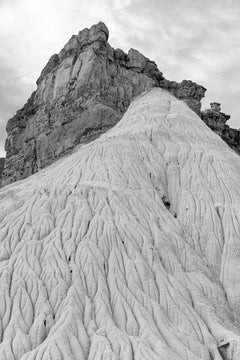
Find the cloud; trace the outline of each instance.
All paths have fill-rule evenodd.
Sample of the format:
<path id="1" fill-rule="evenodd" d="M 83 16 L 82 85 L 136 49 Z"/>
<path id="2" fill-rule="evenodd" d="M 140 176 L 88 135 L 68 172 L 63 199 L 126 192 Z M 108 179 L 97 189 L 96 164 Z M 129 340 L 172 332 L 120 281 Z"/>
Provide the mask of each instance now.
<path id="1" fill-rule="evenodd" d="M 236 0 L 216 0 L 211 2 L 207 0 L 194 1 L 190 0 L 149 0 L 146 4 L 146 0 L 90 0 L 64 0 L 0 0 L 0 45 L 1 49 L 0 66 L 0 149 L 3 148 L 4 129 L 7 119 L 15 113 L 26 101 L 30 94 L 36 87 L 35 82 L 52 53 L 58 53 L 71 36 L 83 28 L 88 27 L 100 20 L 104 21 L 110 29 L 110 42 L 112 46 L 121 48 L 126 51 L 131 47 L 137 49 L 157 63 L 159 68 L 168 79 L 180 81 L 184 79 L 190 79 L 204 85 L 208 90 L 204 104 L 205 108 L 209 102 L 217 100 L 222 103 L 222 110 L 232 115 L 231 124 L 236 127 L 240 127 L 240 109 L 238 109 L 238 99 L 240 79 L 240 50 L 239 46 L 240 32 L 239 18 L 240 14 L 240 2 Z"/>

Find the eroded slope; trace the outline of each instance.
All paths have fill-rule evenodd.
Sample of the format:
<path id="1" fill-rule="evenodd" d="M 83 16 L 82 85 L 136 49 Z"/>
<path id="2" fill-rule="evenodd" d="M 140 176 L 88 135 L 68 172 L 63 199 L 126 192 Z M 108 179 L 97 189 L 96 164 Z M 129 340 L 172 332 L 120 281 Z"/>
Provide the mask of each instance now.
<path id="1" fill-rule="evenodd" d="M 0 213 L 0 330 L 1 336 L 0 359 L 43 360 L 115 359 L 196 360 L 220 360 L 224 358 L 239 359 L 240 271 L 240 188 L 240 158 L 183 103 L 162 89 L 153 89 L 135 101 L 119 123 L 96 141 L 82 147 L 73 154 L 23 181 L 7 186 L 0 191 L 1 206 Z"/>

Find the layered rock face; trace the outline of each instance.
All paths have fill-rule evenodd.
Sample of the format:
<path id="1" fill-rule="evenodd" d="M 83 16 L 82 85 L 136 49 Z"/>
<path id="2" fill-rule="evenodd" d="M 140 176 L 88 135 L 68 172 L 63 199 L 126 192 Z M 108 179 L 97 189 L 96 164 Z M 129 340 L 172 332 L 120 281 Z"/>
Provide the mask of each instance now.
<path id="1" fill-rule="evenodd" d="M 3 180 L 4 185 L 31 175 L 73 149 L 76 145 L 86 143 L 97 137 L 118 122 L 128 107 L 132 99 L 143 91 L 155 86 L 160 86 L 167 89 L 179 98 L 184 100 L 193 110 L 200 114 L 200 102 L 206 89 L 190 81 L 184 81 L 180 84 L 166 80 L 153 61 L 151 61 L 134 49 L 130 49 L 128 55 L 119 49 L 114 50 L 108 43 L 108 29 L 102 22 L 73 36 L 60 52 L 52 56 L 42 72 L 37 82 L 37 89 L 32 95 L 26 104 L 7 124 L 6 159 Z"/>
<path id="2" fill-rule="evenodd" d="M 79 148 L 75 152 L 29 178 L 0 189 L 0 308 L 1 332 L 0 360 L 77 360 L 81 359 L 168 360 L 238 360 L 240 356 L 240 190 L 240 158 L 183 102 L 161 89 L 153 89 L 134 101 L 118 124 L 98 139 Z"/>
<path id="3" fill-rule="evenodd" d="M 230 118 L 230 115 L 227 115 L 221 111 L 220 103 L 215 103 L 215 102 L 210 104 L 212 108 L 206 110 L 201 113 L 201 117 L 204 122 L 228 144 L 233 150 L 239 154 L 240 154 L 240 130 L 234 129 L 229 127 L 226 123 Z"/>

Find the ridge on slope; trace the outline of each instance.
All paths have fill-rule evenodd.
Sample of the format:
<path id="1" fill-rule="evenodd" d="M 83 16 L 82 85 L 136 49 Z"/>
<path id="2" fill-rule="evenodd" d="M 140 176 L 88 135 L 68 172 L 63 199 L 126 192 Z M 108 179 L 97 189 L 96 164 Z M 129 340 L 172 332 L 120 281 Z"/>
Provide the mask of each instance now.
<path id="1" fill-rule="evenodd" d="M 4 360 L 77 360 L 81 359 L 204 360 L 239 359 L 240 353 L 239 321 L 240 311 L 240 258 L 239 254 L 240 210 L 240 158 L 183 103 L 161 89 L 155 88 L 135 100 L 117 125 L 92 143 L 83 146 L 71 155 L 30 177 L 0 190 L 0 305 L 1 333 L 0 358 Z"/>

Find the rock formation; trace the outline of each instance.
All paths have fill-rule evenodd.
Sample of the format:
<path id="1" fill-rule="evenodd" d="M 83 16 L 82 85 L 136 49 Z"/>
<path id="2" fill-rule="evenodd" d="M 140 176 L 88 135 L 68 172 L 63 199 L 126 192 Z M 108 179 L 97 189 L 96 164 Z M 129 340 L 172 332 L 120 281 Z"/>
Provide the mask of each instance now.
<path id="1" fill-rule="evenodd" d="M 2 175 L 4 168 L 5 158 L 1 158 L 0 156 L 0 187 L 1 185 Z"/>
<path id="2" fill-rule="evenodd" d="M 205 94 L 206 90 L 203 86 L 199 85 L 198 85 L 190 80 L 184 80 L 180 83 L 174 82 L 176 81 L 170 81 L 165 79 L 160 82 L 160 87 L 170 92 L 176 97 L 181 100 L 182 100 L 194 111 L 199 115 L 201 114 L 201 101 Z"/>
<path id="3" fill-rule="evenodd" d="M 204 122 L 215 132 L 219 135 L 221 136 L 225 127 L 227 120 L 231 119 L 230 118 L 230 115 L 226 115 L 226 114 L 221 112 L 221 110 L 220 103 L 218 103 L 214 102 L 210 104 L 211 108 L 206 110 L 201 113 L 201 117 Z"/>
<path id="4" fill-rule="evenodd" d="M 47 168 L 28 178 L 0 189 L 0 331 L 1 335 L 0 360 L 96 360 L 100 359 L 149 360 L 238 360 L 240 356 L 240 193 L 239 189 L 240 171 L 240 159 L 186 104 L 160 88 L 155 88 L 136 99 L 118 124 L 93 142 L 84 145 Z"/>
<path id="5" fill-rule="evenodd" d="M 228 144 L 233 150 L 239 154 L 240 154 L 240 130 L 234 129 L 229 127 L 226 123 L 230 118 L 230 115 L 227 115 L 221 111 L 220 103 L 218 103 L 214 102 L 210 104 L 211 108 L 206 110 L 201 113 L 201 117 L 204 122 Z"/>
<path id="6" fill-rule="evenodd" d="M 145 90 L 155 86 L 159 86 L 168 90 L 180 99 L 184 100 L 193 110 L 200 114 L 201 101 L 206 89 L 190 81 L 184 81 L 180 83 L 166 80 L 155 64 L 136 50 L 130 48 L 128 55 L 119 49 L 113 49 L 108 42 L 108 28 L 101 22 L 89 29 L 85 29 L 74 35 L 59 53 L 52 56 L 42 72 L 37 82 L 37 88 L 25 105 L 7 124 L 6 159 L 3 180 L 4 185 L 26 177 L 34 173 L 70 151 L 77 145 L 89 142 L 116 124 L 127 109 L 132 99 Z"/>

